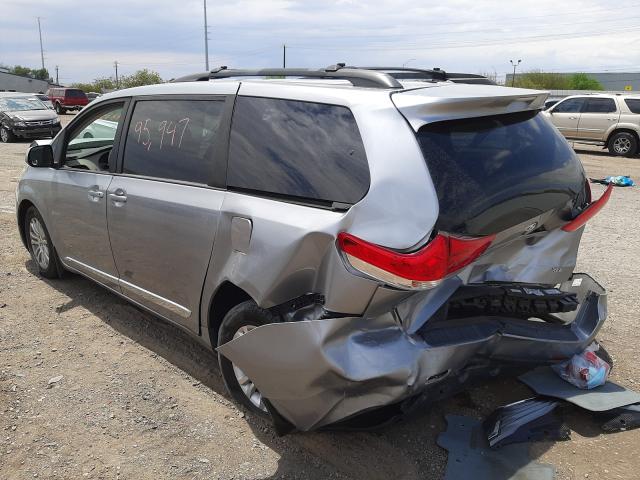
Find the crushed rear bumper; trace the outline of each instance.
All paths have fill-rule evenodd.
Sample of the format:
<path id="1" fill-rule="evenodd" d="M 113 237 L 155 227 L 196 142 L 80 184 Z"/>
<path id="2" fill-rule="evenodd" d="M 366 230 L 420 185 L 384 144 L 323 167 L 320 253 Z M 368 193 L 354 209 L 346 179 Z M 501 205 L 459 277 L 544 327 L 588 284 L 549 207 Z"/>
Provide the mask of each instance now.
<path id="1" fill-rule="evenodd" d="M 332 424 L 366 411 L 395 404 L 408 399 L 428 396 L 434 387 L 463 378 L 472 366 L 482 365 L 494 369 L 498 366 L 530 367 L 558 362 L 580 352 L 591 343 L 606 318 L 607 312 L 605 290 L 587 275 L 577 274 L 561 286 L 561 290 L 576 293 L 581 304 L 575 312 L 556 314 L 564 323 L 558 324 L 496 316 L 483 316 L 425 324 L 417 331 L 411 334 L 404 328 L 395 308 L 374 318 L 348 317 L 269 324 L 255 329 L 219 347 L 218 351 L 242 369 L 280 415 L 298 429 L 305 431 Z"/>

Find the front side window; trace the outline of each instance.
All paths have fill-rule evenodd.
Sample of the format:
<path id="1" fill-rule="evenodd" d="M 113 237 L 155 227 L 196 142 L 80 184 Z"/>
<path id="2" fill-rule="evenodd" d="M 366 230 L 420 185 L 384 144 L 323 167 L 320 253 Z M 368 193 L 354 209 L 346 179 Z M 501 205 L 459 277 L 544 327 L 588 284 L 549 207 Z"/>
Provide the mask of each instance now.
<path id="1" fill-rule="evenodd" d="M 640 114 L 640 99 L 625 99 L 625 102 L 627 106 L 631 112 L 636 114 Z"/>
<path id="2" fill-rule="evenodd" d="M 614 99 L 609 98 L 589 98 L 586 103 L 583 113 L 611 113 L 616 111 L 616 107 Z"/>
<path id="3" fill-rule="evenodd" d="M 108 106 L 96 112 L 90 113 L 88 117 L 76 126 L 71 133 L 67 144 L 64 167 L 94 171 L 107 171 L 115 158 L 115 152 L 112 152 L 117 130 L 123 119 L 123 103 L 116 103 Z"/>
<path id="4" fill-rule="evenodd" d="M 354 117 L 347 107 L 299 101 L 251 97 L 237 97 L 232 124 L 229 155 L 228 185 L 244 190 L 330 203 L 334 202 L 352 204 L 363 198 L 369 187 L 369 171 L 363 143 Z"/>
<path id="5" fill-rule="evenodd" d="M 553 113 L 579 113 L 581 110 L 585 99 L 581 98 L 573 98 L 561 102 L 556 105 L 553 109 Z"/>
<path id="6" fill-rule="evenodd" d="M 209 184 L 213 175 L 214 150 L 216 146 L 216 135 L 218 131 L 224 107 L 224 100 L 145 100 L 137 102 L 128 128 L 124 154 L 123 173 L 135 175 L 204 184 Z"/>

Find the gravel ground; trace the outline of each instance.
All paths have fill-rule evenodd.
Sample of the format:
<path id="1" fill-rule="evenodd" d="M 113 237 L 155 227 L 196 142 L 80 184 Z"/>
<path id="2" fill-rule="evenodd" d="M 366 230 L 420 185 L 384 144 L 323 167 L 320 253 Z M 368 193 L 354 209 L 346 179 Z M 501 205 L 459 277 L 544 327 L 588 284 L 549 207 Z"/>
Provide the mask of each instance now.
<path id="1" fill-rule="evenodd" d="M 502 404 L 531 396 L 529 389 L 512 380 L 500 380 L 457 396 L 416 418 L 375 432 L 295 434 L 277 438 L 269 424 L 239 410 L 226 395 L 213 355 L 179 330 L 139 310 L 87 280 L 75 275 L 61 281 L 46 281 L 36 276 L 34 266 L 20 241 L 15 222 L 14 193 L 29 142 L 0 146 L 0 479 L 28 479 L 122 478 L 127 479 L 191 478 L 253 479 L 276 478 L 322 479 L 327 478 L 407 479 L 442 478 L 447 454 L 435 444 L 436 435 L 445 429 L 444 414 L 483 416 Z M 587 271 L 607 287 L 609 294 L 609 319 L 598 337 L 615 359 L 614 380 L 630 388 L 640 388 L 636 354 L 639 341 L 637 318 L 640 305 L 638 265 L 640 261 L 640 193 L 637 188 L 616 189 L 608 207 L 587 226 L 580 251 L 577 271 Z M 556 465 L 558 479 L 608 478 L 640 478 L 640 430 L 608 435 L 601 435 L 586 413 L 572 413 L 567 420 L 572 430 L 572 441 L 534 444 L 532 457 Z M 625 173 L 640 180 L 640 159 L 619 159 L 594 148 L 578 151 L 590 177 Z M 592 186 L 596 197 L 604 190 L 599 186 Z"/>

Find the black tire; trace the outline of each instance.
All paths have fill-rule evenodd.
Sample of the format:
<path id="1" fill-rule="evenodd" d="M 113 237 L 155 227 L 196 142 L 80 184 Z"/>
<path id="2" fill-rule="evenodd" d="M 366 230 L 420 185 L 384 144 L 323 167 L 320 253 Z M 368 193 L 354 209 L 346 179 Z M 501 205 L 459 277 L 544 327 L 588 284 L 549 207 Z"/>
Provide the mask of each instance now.
<path id="1" fill-rule="evenodd" d="M 52 242 L 45 224 L 40 214 L 36 208 L 32 206 L 26 212 L 24 223 L 24 230 L 29 251 L 40 275 L 46 278 L 61 278 L 63 271 L 62 266 Z M 38 247 L 33 242 L 37 237 L 44 238 L 46 244 L 40 242 L 40 246 L 46 249 L 48 262 L 44 263 L 42 254 L 38 255 L 36 251 Z M 36 222 L 40 225 L 41 231 L 36 231 L 32 233 L 32 221 Z"/>
<path id="2" fill-rule="evenodd" d="M 617 132 L 612 135 L 609 140 L 608 145 L 609 151 L 612 155 L 630 157 L 635 156 L 638 151 L 638 140 L 635 135 L 628 132 Z"/>
<path id="3" fill-rule="evenodd" d="M 256 327 L 277 322 L 278 318 L 270 313 L 269 311 L 261 308 L 252 301 L 247 301 L 233 307 L 225 316 L 219 329 L 218 338 L 218 346 L 222 345 L 232 340 L 238 331 L 244 327 Z M 255 405 L 244 392 L 236 376 L 232 362 L 222 355 L 218 353 L 220 369 L 226 386 L 228 391 L 235 401 L 254 413 L 265 418 L 270 418 L 269 413 Z"/>
<path id="4" fill-rule="evenodd" d="M 55 105 L 55 110 L 58 115 L 61 115 L 66 113 L 66 110 L 57 102 Z"/>
<path id="5" fill-rule="evenodd" d="M 4 126 L 0 126 L 0 140 L 4 143 L 10 143 L 15 141 L 16 137 L 10 129 Z"/>

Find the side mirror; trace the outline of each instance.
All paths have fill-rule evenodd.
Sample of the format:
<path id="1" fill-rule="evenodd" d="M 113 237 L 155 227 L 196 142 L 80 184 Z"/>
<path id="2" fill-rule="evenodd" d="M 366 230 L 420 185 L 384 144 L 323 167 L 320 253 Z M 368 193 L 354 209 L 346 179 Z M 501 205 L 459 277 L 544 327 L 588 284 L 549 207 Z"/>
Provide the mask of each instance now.
<path id="1" fill-rule="evenodd" d="M 37 167 L 48 168 L 54 166 L 53 155 L 53 151 L 51 145 L 35 145 L 30 148 L 27 154 L 27 164 L 33 167 Z"/>

